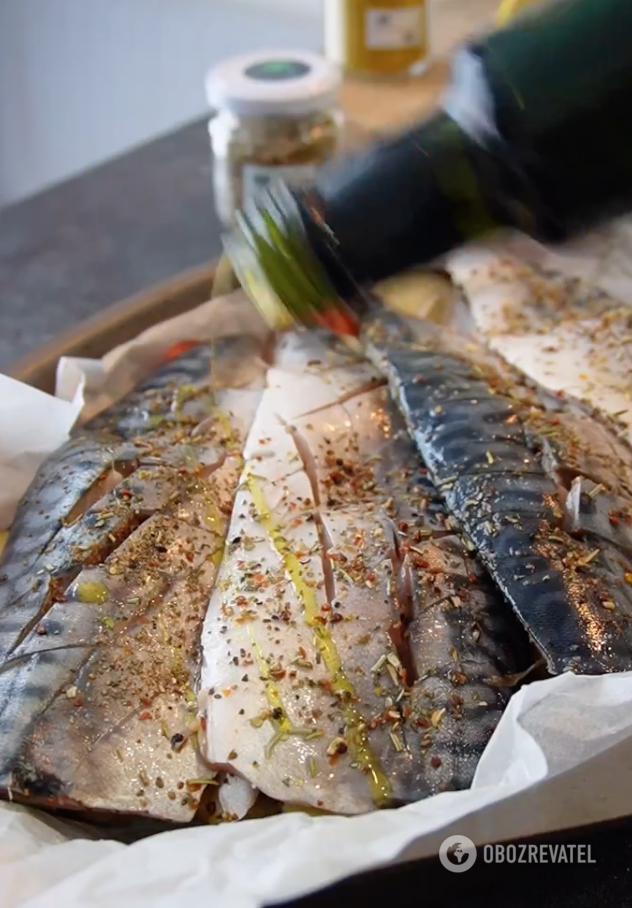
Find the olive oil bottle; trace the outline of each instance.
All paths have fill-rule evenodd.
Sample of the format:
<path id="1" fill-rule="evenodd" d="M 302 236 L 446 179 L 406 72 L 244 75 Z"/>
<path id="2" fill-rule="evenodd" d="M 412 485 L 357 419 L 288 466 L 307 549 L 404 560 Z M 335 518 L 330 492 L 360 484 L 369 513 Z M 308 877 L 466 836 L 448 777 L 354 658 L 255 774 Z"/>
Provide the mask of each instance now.
<path id="1" fill-rule="evenodd" d="M 548 244 L 564 241 L 604 220 L 632 211 L 632 3 L 628 0 L 553 0 L 528 8 L 506 26 L 461 47 L 453 59 L 452 83 L 439 109 L 406 133 L 385 141 L 328 171 L 314 185 L 293 193 L 281 183 L 271 190 L 261 208 L 242 214 L 239 231 L 229 241 L 236 272 L 255 303 L 264 299 L 269 320 L 327 325 L 340 334 L 357 334 L 367 288 L 410 268 L 436 261 L 457 246 L 502 228 L 514 228 Z"/>
<path id="2" fill-rule="evenodd" d="M 324 0 L 325 40 L 326 55 L 351 75 L 375 77 L 389 77 L 407 75 L 415 67 L 419 68 L 424 62 L 428 53 L 427 0 Z"/>

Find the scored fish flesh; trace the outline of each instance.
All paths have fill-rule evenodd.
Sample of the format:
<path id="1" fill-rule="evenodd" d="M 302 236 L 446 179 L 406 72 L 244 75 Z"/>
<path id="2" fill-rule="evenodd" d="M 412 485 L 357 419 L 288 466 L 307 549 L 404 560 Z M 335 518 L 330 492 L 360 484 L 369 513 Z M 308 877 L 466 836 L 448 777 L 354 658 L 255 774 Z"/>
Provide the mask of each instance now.
<path id="1" fill-rule="evenodd" d="M 244 452 L 245 464 L 228 533 L 227 548 L 204 623 L 200 702 L 208 761 L 221 774 L 220 807 L 231 819 L 245 816 L 259 792 L 277 800 L 347 815 L 417 800 L 440 791 L 470 786 L 479 759 L 507 703 L 515 675 L 529 664 L 522 629 L 462 542 L 442 506 L 377 369 L 309 334 L 296 334 L 281 340 Z"/>
<path id="2" fill-rule="evenodd" d="M 395 315 L 381 314 L 366 330 L 370 356 L 388 377 L 412 435 L 449 510 L 466 531 L 473 546 L 543 654 L 551 673 L 569 670 L 585 673 L 624 671 L 632 668 L 632 553 L 630 545 L 632 521 L 632 451 L 614 422 L 569 397 L 551 396 L 534 386 L 491 351 L 429 323 L 405 323 Z"/>
<path id="3" fill-rule="evenodd" d="M 475 329 L 484 340 L 505 359 L 543 387 L 553 392 L 562 391 L 620 419 L 627 426 L 627 439 L 632 442 L 632 308 L 578 279 L 548 272 L 510 257 L 474 249 L 452 255 L 449 265 L 453 277 L 465 295 Z"/>
<path id="4" fill-rule="evenodd" d="M 179 822 L 193 819 L 204 773 L 195 747 L 197 678 L 200 629 L 222 553 L 236 489 L 242 469 L 242 449 L 265 383 L 262 341 L 245 337 L 197 347 L 165 367 L 103 413 L 76 431 L 69 441 L 43 464 L 17 512 L 0 565 L 0 788 L 6 796 L 45 806 L 112 812 L 131 812 Z"/>

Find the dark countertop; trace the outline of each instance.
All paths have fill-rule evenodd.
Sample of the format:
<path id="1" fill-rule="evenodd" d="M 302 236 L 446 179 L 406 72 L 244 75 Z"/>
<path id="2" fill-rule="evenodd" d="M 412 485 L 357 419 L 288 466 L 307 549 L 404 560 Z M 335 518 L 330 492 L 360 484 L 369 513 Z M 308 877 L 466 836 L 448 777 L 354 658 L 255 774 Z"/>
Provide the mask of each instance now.
<path id="1" fill-rule="evenodd" d="M 6 371 L 12 362 L 50 338 L 109 305 L 187 269 L 216 258 L 221 251 L 220 228 L 213 206 L 211 161 L 206 121 L 199 121 L 160 138 L 26 200 L 0 210 L 0 371 Z"/>

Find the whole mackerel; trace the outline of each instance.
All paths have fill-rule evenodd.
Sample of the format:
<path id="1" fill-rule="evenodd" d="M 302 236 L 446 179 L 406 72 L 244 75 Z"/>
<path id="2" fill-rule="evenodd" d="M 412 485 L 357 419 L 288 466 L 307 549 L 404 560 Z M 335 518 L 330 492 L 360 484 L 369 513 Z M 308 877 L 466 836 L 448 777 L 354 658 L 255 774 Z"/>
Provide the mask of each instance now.
<path id="1" fill-rule="evenodd" d="M 242 463 L 242 448 L 262 393 L 265 372 L 261 339 L 247 338 L 199 346 L 169 364 L 104 413 L 75 431 L 72 438 L 43 464 L 17 512 L 0 565 L 0 789 L 6 797 L 49 807 L 135 814 L 181 823 L 193 819 L 207 772 L 196 752 L 195 687 L 199 663 L 199 634 L 222 552 Z"/>
<path id="2" fill-rule="evenodd" d="M 571 398 L 546 395 L 486 348 L 428 323 L 405 322 L 396 315 L 381 313 L 367 326 L 366 339 L 370 355 L 387 377 L 418 448 L 451 514 L 456 518 L 546 660 L 549 672 L 603 673 L 632 670 L 632 449 L 622 438 L 615 422 Z"/>

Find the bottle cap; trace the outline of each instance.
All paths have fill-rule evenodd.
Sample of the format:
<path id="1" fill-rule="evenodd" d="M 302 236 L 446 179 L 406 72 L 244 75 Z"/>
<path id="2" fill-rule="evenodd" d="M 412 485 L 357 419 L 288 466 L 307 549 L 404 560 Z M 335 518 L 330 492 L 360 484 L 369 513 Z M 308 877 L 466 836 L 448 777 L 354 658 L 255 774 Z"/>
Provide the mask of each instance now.
<path id="1" fill-rule="evenodd" d="M 277 50 L 247 54 L 226 60 L 211 69 L 206 76 L 205 85 L 208 103 L 215 110 L 227 109 L 237 115 L 296 115 L 317 110 L 335 101 L 343 77 L 340 68 L 318 54 L 302 51 Z"/>

